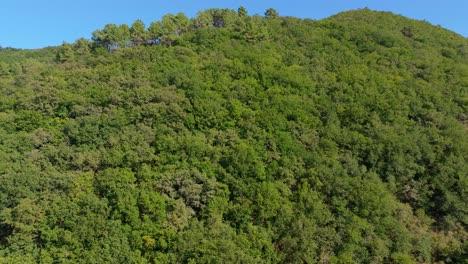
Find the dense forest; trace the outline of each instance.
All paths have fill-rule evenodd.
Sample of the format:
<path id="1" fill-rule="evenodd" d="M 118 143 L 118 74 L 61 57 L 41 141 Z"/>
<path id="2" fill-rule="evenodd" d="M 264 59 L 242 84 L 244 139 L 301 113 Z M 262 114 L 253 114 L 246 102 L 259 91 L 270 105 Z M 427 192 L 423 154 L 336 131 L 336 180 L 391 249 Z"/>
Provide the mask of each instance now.
<path id="1" fill-rule="evenodd" d="M 344 12 L 322 20 L 283 17 L 271 8 L 263 15 L 251 15 L 242 7 L 237 10 L 211 9 L 201 12 L 194 18 L 169 14 L 147 26 L 140 19 L 131 25 L 110 24 L 92 33 L 92 38 L 38 50 L 0 49 L 0 263 L 398 263 L 468 263 L 468 134 L 468 39 L 446 29 L 386 12 L 377 12 L 366 9 Z"/>

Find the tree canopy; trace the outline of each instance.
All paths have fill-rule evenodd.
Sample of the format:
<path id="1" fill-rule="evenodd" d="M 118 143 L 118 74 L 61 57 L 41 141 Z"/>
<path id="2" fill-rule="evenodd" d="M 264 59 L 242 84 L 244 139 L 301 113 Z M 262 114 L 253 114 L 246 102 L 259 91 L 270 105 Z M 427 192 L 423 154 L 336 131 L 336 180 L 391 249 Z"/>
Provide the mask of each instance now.
<path id="1" fill-rule="evenodd" d="M 389 13 L 365 9 L 346 12 L 321 20 L 282 17 L 272 8 L 264 16 L 251 15 L 242 7 L 237 10 L 209 9 L 190 19 L 183 14 L 168 14 L 146 26 L 140 19 L 129 25 L 110 24 L 92 33 L 92 40 L 80 39 L 75 42 L 39 50 L 0 49 L 0 263 L 465 263 L 467 258 L 468 143 L 467 139 L 468 39 L 442 28 Z"/>

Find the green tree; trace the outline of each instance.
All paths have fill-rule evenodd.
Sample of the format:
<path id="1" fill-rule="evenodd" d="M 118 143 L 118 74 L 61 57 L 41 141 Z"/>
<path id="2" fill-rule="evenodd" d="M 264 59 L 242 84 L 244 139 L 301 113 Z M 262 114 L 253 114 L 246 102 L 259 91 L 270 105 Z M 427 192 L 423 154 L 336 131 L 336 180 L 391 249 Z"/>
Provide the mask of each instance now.
<path id="1" fill-rule="evenodd" d="M 180 36 L 185 33 L 189 31 L 190 27 L 191 26 L 190 21 L 184 13 L 178 13 L 175 17 L 175 22 L 177 26 L 177 34 Z"/>
<path id="2" fill-rule="evenodd" d="M 239 17 L 244 18 L 248 16 L 248 13 L 245 7 L 241 6 L 242 7 L 239 7 L 237 12 Z"/>
<path id="3" fill-rule="evenodd" d="M 279 13 L 274 9 L 272 8 L 270 8 L 266 10 L 265 14 L 264 14 L 266 18 L 271 19 L 277 18 L 279 17 Z"/>
<path id="4" fill-rule="evenodd" d="M 145 43 L 147 38 L 147 31 L 145 30 L 145 26 L 142 20 L 137 20 L 131 25 L 130 32 L 130 36 L 132 40 L 134 45 L 138 45 L 137 46 Z"/>
<path id="5" fill-rule="evenodd" d="M 119 47 L 123 47 L 130 38 L 130 29 L 127 25 L 123 24 L 119 26 L 112 24 L 107 24 L 103 30 L 98 30 L 93 33 L 93 41 L 95 41 L 97 45 L 101 45 L 105 47 L 109 51 Z"/>
<path id="6" fill-rule="evenodd" d="M 63 63 L 64 62 L 71 61 L 73 60 L 75 55 L 74 52 L 73 47 L 71 44 L 67 43 L 63 43 L 59 50 L 58 50 L 56 58 L 58 61 Z"/>
<path id="7" fill-rule="evenodd" d="M 158 41 L 160 41 L 161 33 L 161 23 L 159 22 L 152 22 L 148 28 L 148 31 L 149 37 L 153 42 L 157 40 Z"/>
<path id="8" fill-rule="evenodd" d="M 161 43 L 165 44 L 170 46 L 171 45 L 180 37 L 178 29 L 177 20 L 175 16 L 171 14 L 170 14 L 163 16 L 161 21 L 160 22 L 159 31 L 160 29 L 160 39 Z"/>
<path id="9" fill-rule="evenodd" d="M 73 45 L 73 48 L 76 54 L 81 56 L 85 56 L 90 54 L 90 49 L 91 43 L 87 40 L 83 38 L 81 38 L 77 40 L 76 41 Z"/>

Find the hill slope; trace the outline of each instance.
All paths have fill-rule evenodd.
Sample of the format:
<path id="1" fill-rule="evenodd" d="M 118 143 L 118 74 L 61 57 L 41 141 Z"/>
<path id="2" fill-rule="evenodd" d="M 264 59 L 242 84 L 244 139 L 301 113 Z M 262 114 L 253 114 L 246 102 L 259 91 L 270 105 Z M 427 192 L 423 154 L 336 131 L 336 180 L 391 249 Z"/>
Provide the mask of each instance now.
<path id="1" fill-rule="evenodd" d="M 350 11 L 319 21 L 279 16 L 271 9 L 266 17 L 250 16 L 242 8 L 238 11 L 210 9 L 189 20 L 182 14 L 166 16 L 146 29 L 139 20 L 130 26 L 109 25 L 93 33 L 93 43 L 80 38 L 76 43 L 37 51 L 0 50 L 0 263 L 428 263 L 433 262 L 460 263 L 467 258 L 467 143 L 468 40 L 442 28 L 388 13 L 365 10 Z"/>

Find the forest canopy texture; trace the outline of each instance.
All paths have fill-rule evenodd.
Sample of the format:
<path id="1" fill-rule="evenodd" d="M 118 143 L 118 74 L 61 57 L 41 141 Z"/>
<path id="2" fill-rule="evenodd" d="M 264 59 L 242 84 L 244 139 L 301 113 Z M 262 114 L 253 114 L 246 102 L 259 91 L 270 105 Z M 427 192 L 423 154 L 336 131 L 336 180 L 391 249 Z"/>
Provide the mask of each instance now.
<path id="1" fill-rule="evenodd" d="M 301 19 L 281 16 L 272 8 L 264 16 L 252 15 L 243 7 L 238 10 L 212 9 L 201 12 L 194 18 L 169 14 L 147 26 L 140 19 L 131 25 L 109 24 L 93 33 L 92 40 L 81 39 L 61 46 L 35 50 L 0 49 L 0 263 L 434 263 L 467 263 L 468 132 L 468 40 L 448 30 L 393 14 L 365 9 L 341 13 L 323 20 Z"/>

